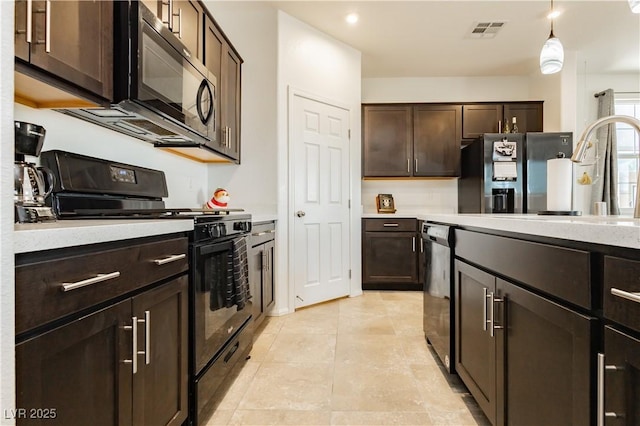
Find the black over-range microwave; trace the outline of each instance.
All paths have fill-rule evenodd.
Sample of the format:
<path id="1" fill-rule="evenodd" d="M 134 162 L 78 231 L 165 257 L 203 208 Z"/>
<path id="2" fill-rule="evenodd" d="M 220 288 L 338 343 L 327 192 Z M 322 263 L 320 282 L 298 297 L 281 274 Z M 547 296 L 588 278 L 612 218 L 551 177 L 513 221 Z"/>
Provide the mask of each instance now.
<path id="1" fill-rule="evenodd" d="M 86 108 L 60 110 L 65 113 L 152 143 L 156 146 L 165 147 L 217 146 L 216 112 L 215 106 L 217 79 L 185 46 L 141 1 L 116 1 L 114 7 L 114 103 L 108 108 Z"/>

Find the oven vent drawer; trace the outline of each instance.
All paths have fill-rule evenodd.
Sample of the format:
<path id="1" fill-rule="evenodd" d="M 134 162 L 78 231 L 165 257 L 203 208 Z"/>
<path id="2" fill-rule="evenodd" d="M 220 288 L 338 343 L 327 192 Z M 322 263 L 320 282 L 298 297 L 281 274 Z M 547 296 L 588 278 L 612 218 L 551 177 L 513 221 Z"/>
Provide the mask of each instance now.
<path id="1" fill-rule="evenodd" d="M 214 362 L 209 367 L 195 382 L 195 388 L 194 395 L 196 399 L 195 403 L 195 415 L 194 424 L 199 424 L 199 420 L 208 418 L 223 398 L 228 388 L 239 373 L 243 366 L 247 356 L 252 346 L 253 338 L 253 330 L 250 320 L 245 325 L 225 347 Z"/>

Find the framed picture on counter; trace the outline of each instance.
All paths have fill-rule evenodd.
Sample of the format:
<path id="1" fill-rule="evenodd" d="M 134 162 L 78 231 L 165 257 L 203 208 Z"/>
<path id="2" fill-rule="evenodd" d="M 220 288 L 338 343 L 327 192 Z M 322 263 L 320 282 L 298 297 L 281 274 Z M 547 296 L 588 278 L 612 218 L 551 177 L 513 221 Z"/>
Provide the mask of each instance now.
<path id="1" fill-rule="evenodd" d="M 390 194 L 377 194 L 376 199 L 377 213 L 395 213 L 396 209 L 395 209 L 393 196 Z"/>

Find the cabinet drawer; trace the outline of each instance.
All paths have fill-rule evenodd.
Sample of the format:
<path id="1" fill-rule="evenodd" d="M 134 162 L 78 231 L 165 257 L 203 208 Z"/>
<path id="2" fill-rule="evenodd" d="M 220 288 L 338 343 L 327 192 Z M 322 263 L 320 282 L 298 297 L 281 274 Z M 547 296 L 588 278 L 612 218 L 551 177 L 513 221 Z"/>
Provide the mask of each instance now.
<path id="1" fill-rule="evenodd" d="M 82 255 L 63 257 L 63 250 L 59 259 L 21 265 L 16 267 L 15 283 L 16 287 L 16 334 L 114 298 L 147 285 L 188 270 L 188 239 L 183 237 L 165 241 L 139 244 Z M 92 284 L 89 279 L 96 278 Z"/>
<path id="2" fill-rule="evenodd" d="M 252 246 L 255 246 L 275 239 L 275 222 L 267 222 L 265 223 L 260 223 L 252 225 L 252 228 L 250 241 Z"/>
<path id="3" fill-rule="evenodd" d="M 455 255 L 502 275 L 582 307 L 590 309 L 592 304 L 591 295 L 591 285 L 590 256 L 589 252 L 556 246 L 456 229 L 455 236 Z"/>
<path id="4" fill-rule="evenodd" d="M 640 331 L 640 300 L 633 299 L 640 299 L 640 261 L 636 261 L 632 260 L 609 256 L 605 256 L 604 261 L 604 265 L 603 308 L 605 317 L 622 324 L 630 328 Z"/>
<path id="5" fill-rule="evenodd" d="M 417 219 L 400 219 L 390 218 L 388 219 L 364 219 L 364 231 L 373 231 L 396 232 L 417 232 Z"/>

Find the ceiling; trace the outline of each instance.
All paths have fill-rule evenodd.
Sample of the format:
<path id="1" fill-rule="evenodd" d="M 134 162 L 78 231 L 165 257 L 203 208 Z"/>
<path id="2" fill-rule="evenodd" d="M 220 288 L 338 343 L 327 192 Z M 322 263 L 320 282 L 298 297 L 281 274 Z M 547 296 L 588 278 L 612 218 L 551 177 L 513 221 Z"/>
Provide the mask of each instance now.
<path id="1" fill-rule="evenodd" d="M 550 21 L 546 18 L 551 2 L 513 0 L 491 1 L 317 1 L 271 1 L 273 6 L 362 52 L 362 78 L 387 77 L 490 76 L 521 76 L 538 72 L 539 53 L 550 32 Z M 638 74 L 640 80 L 640 14 L 632 14 L 626 0 L 586 1 L 565 0 L 554 2 L 554 8 L 563 12 L 555 21 L 554 34 L 563 42 L 566 57 L 575 52 L 579 73 L 600 74 Z M 502 28 L 492 37 L 473 37 L 472 30 L 478 22 L 505 22 Z M 358 24 L 350 25 L 345 22 L 345 15 L 357 12 L 360 18 Z"/>

